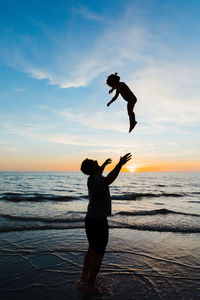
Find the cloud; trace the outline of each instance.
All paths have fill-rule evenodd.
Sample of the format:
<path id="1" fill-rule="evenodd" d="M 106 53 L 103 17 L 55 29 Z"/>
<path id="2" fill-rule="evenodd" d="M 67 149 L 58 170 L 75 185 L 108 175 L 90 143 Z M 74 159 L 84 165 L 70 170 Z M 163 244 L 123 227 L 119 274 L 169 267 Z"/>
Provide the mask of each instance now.
<path id="1" fill-rule="evenodd" d="M 71 109 L 68 109 L 63 111 L 57 112 L 59 115 L 67 119 L 68 120 L 79 123 L 91 129 L 112 130 L 119 132 L 127 132 L 128 124 L 128 116 L 126 116 L 126 111 L 122 111 L 122 110 L 116 112 L 112 112 L 112 110 L 108 111 L 99 111 L 94 113 L 90 113 L 88 112 L 87 114 L 81 113 L 73 113 Z M 127 118 L 127 120 L 125 120 L 125 115 Z"/>
<path id="2" fill-rule="evenodd" d="M 193 66 L 185 65 L 183 68 L 183 64 L 179 62 L 175 65 L 167 62 L 161 64 L 156 67 L 149 67 L 142 71 L 138 72 L 134 87 L 139 99 L 139 106 L 141 101 L 141 109 L 144 114 L 146 119 L 148 111 L 155 123 L 162 125 L 166 122 L 168 126 L 172 125 L 194 124 L 194 125 L 199 123 L 200 106 L 198 104 L 198 96 L 200 93 L 200 88 L 197 84 L 197 81 L 200 76 L 200 72 L 198 66 Z"/>
<path id="3" fill-rule="evenodd" d="M 187 138 L 184 134 L 185 139 L 179 135 L 176 139 L 171 137 L 170 135 L 160 135 L 157 140 L 155 133 L 151 133 L 144 138 L 141 128 L 132 135 L 128 134 L 128 132 L 124 133 L 113 131 L 112 134 L 106 133 L 102 133 L 102 130 L 85 130 L 83 126 L 79 126 L 77 130 L 68 128 L 67 132 L 63 132 L 63 129 L 59 129 L 56 124 L 51 123 L 50 125 L 18 122 L 15 123 L 11 122 L 4 122 L 2 126 L 4 130 L 4 134 L 7 134 L 8 140 L 10 134 L 16 138 L 11 140 L 15 140 L 19 136 L 25 137 L 25 145 L 22 139 L 21 142 L 21 151 L 26 151 L 27 145 L 31 145 L 31 150 L 41 152 L 48 151 L 48 153 L 53 153 L 59 149 L 59 153 L 64 150 L 67 153 L 71 153 L 72 146 L 74 153 L 82 153 L 82 155 L 98 155 L 110 155 L 117 156 L 128 152 L 132 152 L 133 158 L 138 160 L 141 158 L 148 160 L 166 160 L 164 161 L 183 160 L 192 161 L 199 160 L 199 150 L 200 142 L 194 137 L 188 135 Z M 76 116 L 70 111 L 65 116 L 71 123 Z M 10 145 L 2 144 L 1 150 L 4 154 L 7 146 L 11 147 L 15 147 L 14 142 Z M 85 123 L 85 116 L 80 121 Z M 50 145 L 55 144 L 55 148 Z M 45 142 L 41 144 L 40 141 Z M 32 142 L 28 140 L 33 140 Z M 63 145 L 62 147 L 58 145 Z"/>
<path id="4" fill-rule="evenodd" d="M 46 79 L 50 84 L 57 85 L 61 88 L 80 87 L 88 84 L 99 75 L 122 65 L 129 59 L 136 60 L 140 55 L 139 50 L 144 43 L 146 34 L 142 28 L 122 25 L 119 21 L 115 23 L 111 22 L 107 24 L 107 29 L 96 36 L 85 36 L 85 39 L 88 39 L 88 46 L 81 46 L 81 41 L 76 35 L 68 37 L 68 33 L 63 30 L 62 35 L 57 33 L 53 34 L 49 28 L 41 29 L 47 40 L 46 43 L 49 44 L 49 52 L 42 48 L 40 40 L 32 37 L 22 36 L 17 39 L 13 36 L 12 46 L 9 39 L 2 42 L 0 53 L 5 63 L 27 73 L 32 77 L 41 80 Z M 96 15 L 91 13 L 85 8 L 81 8 L 79 12 L 92 19 L 101 19 Z"/>
<path id="5" fill-rule="evenodd" d="M 99 21 L 103 21 L 104 19 L 103 17 L 93 12 L 86 7 L 82 6 L 83 7 L 75 8 L 75 7 L 71 9 L 71 12 L 74 13 L 82 15 L 83 17 L 89 20 Z"/>
<path id="6" fill-rule="evenodd" d="M 20 153 L 21 153 L 21 151 L 20 147 L 17 147 L 9 145 L 10 146 L 2 146 L 4 147 L 0 146 L 1 157 L 2 156 L 7 156 L 9 154 L 10 156 L 10 154 L 14 155 Z"/>
<path id="7" fill-rule="evenodd" d="M 14 146 L 12 142 L 6 141 L 0 141 L 0 149 L 1 155 L 10 154 L 15 154 L 20 152 L 20 148 L 16 146 Z"/>
<path id="8" fill-rule="evenodd" d="M 48 108 L 48 106 L 44 105 L 39 105 L 38 108 L 42 110 L 47 110 Z"/>
<path id="9" fill-rule="evenodd" d="M 6 145 L 10 143 L 7 141 L 0 141 L 0 145 Z"/>
<path id="10" fill-rule="evenodd" d="M 108 147 L 109 143 L 109 139 L 107 138 L 100 138 L 96 139 L 96 135 L 95 133 L 88 135 L 89 134 L 85 134 L 73 133 L 74 134 L 60 132 L 52 133 L 54 132 L 49 133 L 49 128 L 41 125 L 27 124 L 14 124 L 10 122 L 6 122 L 2 124 L 2 126 L 8 133 L 27 137 L 32 139 L 39 140 L 47 141 L 66 145 L 85 146 L 87 146 Z"/>
<path id="11" fill-rule="evenodd" d="M 14 88 L 14 90 L 18 92 L 22 92 L 26 90 L 25 88 Z"/>
<path id="12" fill-rule="evenodd" d="M 49 80 L 51 84 L 55 84 L 53 76 L 50 72 L 46 72 L 39 69 L 29 68 L 28 69 L 29 74 L 30 72 L 31 77 L 41 80 L 39 79 L 47 79 Z"/>

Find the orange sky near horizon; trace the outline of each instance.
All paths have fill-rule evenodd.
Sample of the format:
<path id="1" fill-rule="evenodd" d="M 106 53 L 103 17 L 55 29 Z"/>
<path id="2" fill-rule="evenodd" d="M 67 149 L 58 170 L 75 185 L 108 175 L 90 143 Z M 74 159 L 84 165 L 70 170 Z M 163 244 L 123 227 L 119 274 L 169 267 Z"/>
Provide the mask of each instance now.
<path id="1" fill-rule="evenodd" d="M 34 158 L 26 158 L 23 157 L 15 159 L 7 159 L 5 158 L 0 160 L 0 171 L 8 171 L 43 172 L 75 172 L 80 171 L 80 165 L 82 160 L 71 158 L 72 159 L 67 158 L 63 159 L 63 158 L 54 159 L 48 158 L 45 159 L 36 157 Z M 122 168 L 122 172 L 200 172 L 200 162 L 194 161 L 173 161 L 175 162 L 167 161 L 149 161 L 140 159 L 140 162 L 144 161 L 144 163 L 140 163 L 132 161 Z M 105 170 L 109 172 L 114 167 L 118 160 L 114 159 L 111 165 L 108 165 Z M 99 160 L 99 164 L 101 164 L 103 160 Z"/>

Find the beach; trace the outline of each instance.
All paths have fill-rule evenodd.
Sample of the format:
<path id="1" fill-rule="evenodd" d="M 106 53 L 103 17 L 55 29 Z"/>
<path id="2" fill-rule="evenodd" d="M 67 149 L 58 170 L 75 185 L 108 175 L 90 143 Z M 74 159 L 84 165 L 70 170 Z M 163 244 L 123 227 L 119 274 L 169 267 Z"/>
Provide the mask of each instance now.
<path id="1" fill-rule="evenodd" d="M 80 174 L 35 174 L 31 173 L 15 174 L 7 173 L 1 175 L 1 185 L 2 189 L 0 205 L 1 209 L 0 227 L 1 231 L 0 254 L 1 273 L 0 278 L 0 300 L 31 299 L 157 299 L 199 299 L 200 287 L 200 260 L 199 253 L 200 243 L 199 180 L 199 174 L 176 174 L 172 175 L 160 174 L 121 174 L 118 182 L 111 189 L 113 206 L 112 215 L 109 219 L 110 232 L 108 245 L 100 272 L 97 278 L 97 284 L 103 288 L 104 294 L 98 297 L 87 295 L 79 282 L 85 252 L 87 248 L 87 243 L 84 227 L 84 217 L 88 201 L 87 197 L 86 178 Z"/>
<path id="2" fill-rule="evenodd" d="M 198 299 L 200 286 L 200 264 L 198 247 L 200 242 L 200 238 L 196 239 L 191 235 L 182 236 L 176 233 L 166 233 L 148 232 L 126 229 L 111 229 L 109 243 L 97 282 L 106 291 L 101 298 L 108 299 Z M 80 277 L 84 253 L 87 248 L 84 229 L 69 229 L 63 230 L 30 231 L 15 233 L 5 233 L 1 235 L 1 299 L 85 299 L 90 298 L 78 284 Z"/>

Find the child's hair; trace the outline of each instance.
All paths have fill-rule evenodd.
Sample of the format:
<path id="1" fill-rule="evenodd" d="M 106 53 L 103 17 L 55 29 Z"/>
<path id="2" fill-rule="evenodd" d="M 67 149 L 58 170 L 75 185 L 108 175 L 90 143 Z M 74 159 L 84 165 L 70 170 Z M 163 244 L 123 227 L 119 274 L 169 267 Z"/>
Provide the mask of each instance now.
<path id="1" fill-rule="evenodd" d="M 110 86 L 112 86 L 116 84 L 120 81 L 120 76 L 119 78 L 118 73 L 114 73 L 116 74 L 112 74 L 108 76 L 106 83 Z"/>
<path id="2" fill-rule="evenodd" d="M 87 159 L 84 160 L 81 165 L 81 168 L 80 168 L 83 173 L 87 175 L 91 175 L 93 172 L 93 168 L 91 164 L 91 160 L 87 158 Z"/>

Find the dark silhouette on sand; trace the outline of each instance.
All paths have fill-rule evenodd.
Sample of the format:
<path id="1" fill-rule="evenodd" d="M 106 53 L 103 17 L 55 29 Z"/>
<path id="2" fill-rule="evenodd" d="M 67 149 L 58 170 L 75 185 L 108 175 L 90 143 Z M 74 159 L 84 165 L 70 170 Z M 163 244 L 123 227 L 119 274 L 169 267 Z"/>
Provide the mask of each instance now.
<path id="1" fill-rule="evenodd" d="M 137 99 L 136 97 L 130 89 L 124 82 L 120 82 L 120 78 L 117 74 L 119 73 L 115 73 L 108 76 L 106 83 L 113 89 L 109 90 L 109 93 L 112 93 L 115 89 L 116 91 L 116 93 L 115 96 L 107 103 L 107 107 L 108 106 L 118 98 L 119 94 L 123 97 L 124 100 L 128 102 L 127 105 L 127 109 L 129 117 L 130 125 L 129 129 L 129 133 L 131 132 L 137 123 L 135 119 L 135 114 L 133 111 L 135 105 L 137 101 Z"/>
<path id="2" fill-rule="evenodd" d="M 107 216 L 111 215 L 111 201 L 109 189 L 109 185 L 112 184 L 117 177 L 123 165 L 127 163 L 131 159 L 131 155 L 132 154 L 128 153 L 122 157 L 121 157 L 118 163 L 115 167 L 106 177 L 102 176 L 105 166 L 111 163 L 113 161 L 111 159 L 107 159 L 100 167 L 96 160 L 89 159 L 85 159 L 82 163 L 81 170 L 84 174 L 89 175 L 87 184 L 88 186 L 89 198 L 89 202 L 85 219 L 85 228 L 89 246 L 87 253 L 85 255 L 84 262 L 81 279 L 81 282 L 86 284 L 86 291 L 90 294 L 97 295 L 103 293 L 103 291 L 95 285 L 96 277 L 100 269 L 100 268 L 108 241 L 109 230 L 108 225 Z"/>

